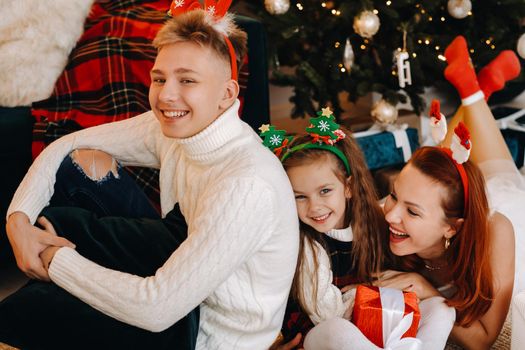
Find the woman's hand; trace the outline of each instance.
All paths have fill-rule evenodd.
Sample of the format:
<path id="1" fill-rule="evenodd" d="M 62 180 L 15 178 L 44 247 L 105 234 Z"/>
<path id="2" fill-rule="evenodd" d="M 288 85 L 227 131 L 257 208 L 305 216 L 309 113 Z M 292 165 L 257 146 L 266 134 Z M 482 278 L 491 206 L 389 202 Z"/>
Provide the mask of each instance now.
<path id="1" fill-rule="evenodd" d="M 374 286 L 394 288 L 404 291 L 414 292 L 420 300 L 423 300 L 435 296 L 440 296 L 439 292 L 422 276 L 420 274 L 413 272 L 403 272 L 388 270 L 379 276 L 378 280 L 374 282 Z"/>

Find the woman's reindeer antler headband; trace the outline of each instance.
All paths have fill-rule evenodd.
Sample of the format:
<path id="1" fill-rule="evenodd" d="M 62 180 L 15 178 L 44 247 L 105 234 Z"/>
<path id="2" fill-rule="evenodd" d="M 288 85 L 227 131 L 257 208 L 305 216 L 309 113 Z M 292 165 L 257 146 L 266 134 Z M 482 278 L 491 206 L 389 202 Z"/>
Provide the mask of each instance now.
<path id="1" fill-rule="evenodd" d="M 336 123 L 332 111 L 328 107 L 323 109 L 317 113 L 317 117 L 310 119 L 310 124 L 305 130 L 312 138 L 311 142 L 302 143 L 291 148 L 288 148 L 293 136 L 286 135 L 286 131 L 282 130 L 276 130 L 274 126 L 267 124 L 262 125 L 259 129 L 261 131 L 260 135 L 263 139 L 263 144 L 275 153 L 279 159 L 283 162 L 295 152 L 304 149 L 320 149 L 328 151 L 335 154 L 343 163 L 349 177 L 351 172 L 348 160 L 344 154 L 335 144 L 347 136 L 340 128 L 339 124 Z"/>
<path id="2" fill-rule="evenodd" d="M 454 129 L 454 134 L 452 138 L 450 148 L 440 147 L 441 150 L 450 157 L 458 171 L 462 182 L 464 195 L 464 210 L 466 210 L 468 202 L 468 178 L 465 170 L 462 164 L 468 160 L 472 146 L 470 138 L 470 134 L 463 122 L 459 122 L 457 126 Z M 445 117 L 440 112 L 440 105 L 438 100 L 433 100 L 431 105 L 430 114 L 431 115 L 430 122 L 432 136 L 435 142 L 439 144 L 443 141 L 446 135 L 447 126 Z"/>
<path id="3" fill-rule="evenodd" d="M 174 17 L 196 9 L 201 9 L 206 11 L 213 19 L 213 23 L 212 25 L 215 30 L 223 35 L 226 45 L 227 45 L 230 57 L 230 62 L 233 80 L 238 80 L 238 78 L 236 54 L 232 44 L 228 36 L 229 29 L 232 24 L 232 19 L 227 11 L 231 4 L 232 0 L 205 0 L 203 7 L 198 0 L 173 0 L 168 13 L 169 16 Z"/>

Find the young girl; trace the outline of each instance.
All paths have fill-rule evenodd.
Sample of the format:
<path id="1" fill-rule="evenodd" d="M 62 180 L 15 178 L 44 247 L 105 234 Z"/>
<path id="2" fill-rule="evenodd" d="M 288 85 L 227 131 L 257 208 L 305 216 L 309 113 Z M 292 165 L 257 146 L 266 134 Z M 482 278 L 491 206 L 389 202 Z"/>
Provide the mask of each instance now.
<path id="1" fill-rule="evenodd" d="M 312 125 L 307 129 L 308 135 L 297 138 L 292 142 L 282 157 L 282 162 L 293 186 L 300 223 L 300 252 L 290 300 L 283 328 L 284 340 L 293 339 L 280 349 L 292 348 L 301 341 L 297 333 L 304 335 L 317 325 L 306 339 L 304 346 L 308 349 L 331 348 L 330 341 L 334 341 L 333 347 L 342 349 L 336 339 L 351 339 L 351 344 L 356 344 L 356 334 L 364 345 L 372 349 L 373 345 L 356 329 L 338 331 L 336 323 L 351 324 L 342 317 L 349 311 L 353 302 L 353 291 L 341 292 L 342 287 L 358 283 L 371 283 L 373 277 L 383 268 L 386 243 L 386 227 L 371 176 L 367 168 L 363 155 L 354 139 L 334 122 L 330 111 L 327 107 L 318 117 L 311 120 Z M 283 152 L 282 144 L 278 144 L 277 153 Z M 261 133 L 265 139 L 271 138 L 271 134 Z M 285 144 L 290 140 L 281 139 Z"/>
<path id="2" fill-rule="evenodd" d="M 461 36 L 451 44 L 445 54 L 450 65 L 445 72 L 446 77 L 458 90 L 463 101 L 462 113 L 451 124 L 457 126 L 460 118 L 470 130 L 473 142 L 470 160 L 460 166 L 438 147 L 424 148 L 417 151 L 395 181 L 394 188 L 385 205 L 385 214 L 390 227 L 390 246 L 392 253 L 401 257 L 399 266 L 410 273 L 389 272 L 379 285 L 415 291 L 421 299 L 438 294 L 446 295 L 448 304 L 456 309 L 457 319 L 450 337 L 466 349 L 488 349 L 495 341 L 506 318 L 513 289 L 515 262 L 515 246 L 513 229 L 522 229 L 525 223 L 518 209 L 525 201 L 525 185 L 513 162 L 505 143 L 485 101 L 468 56 L 467 45 Z M 522 234 L 516 234 L 518 246 L 522 245 Z M 504 216 L 495 210 L 501 210 L 512 219 L 512 223 Z M 487 186 L 491 209 L 485 192 Z M 465 58 L 456 61 L 452 56 Z M 519 249 L 518 259 L 523 255 Z"/>

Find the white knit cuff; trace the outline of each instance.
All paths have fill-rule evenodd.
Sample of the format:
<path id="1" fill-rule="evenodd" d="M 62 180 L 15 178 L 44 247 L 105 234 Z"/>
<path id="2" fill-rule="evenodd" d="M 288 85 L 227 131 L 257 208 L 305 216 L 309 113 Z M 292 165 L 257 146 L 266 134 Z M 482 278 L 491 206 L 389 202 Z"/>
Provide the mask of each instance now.
<path id="1" fill-rule="evenodd" d="M 463 106 L 467 106 L 472 104 L 476 102 L 485 98 L 484 94 L 481 90 L 461 100 Z"/>

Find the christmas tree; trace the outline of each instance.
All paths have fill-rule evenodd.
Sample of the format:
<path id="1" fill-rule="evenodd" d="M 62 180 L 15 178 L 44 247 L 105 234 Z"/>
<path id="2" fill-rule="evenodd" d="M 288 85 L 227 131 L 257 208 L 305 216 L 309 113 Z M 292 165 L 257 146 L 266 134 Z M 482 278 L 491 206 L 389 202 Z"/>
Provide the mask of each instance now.
<path id="1" fill-rule="evenodd" d="M 294 93 L 290 100 L 294 104 L 293 117 L 314 115 L 319 106 L 330 104 L 337 118 L 342 113 L 339 98 L 340 92 L 348 92 L 348 99 L 353 102 L 371 92 L 377 92 L 392 105 L 409 100 L 415 112 L 419 113 L 425 108 L 422 96 L 425 87 L 436 86 L 441 89 L 448 86 L 443 77 L 443 71 L 446 65 L 443 53 L 447 45 L 459 34 L 466 36 L 471 56 L 477 71 L 504 49 L 516 50 L 518 40 L 525 30 L 522 24 L 525 17 L 525 0 L 519 0 L 417 0 L 386 0 L 374 1 L 326 0 L 259 0 L 252 5 L 266 25 L 269 38 L 270 59 L 274 61 L 272 79 L 274 84 L 294 87 Z M 294 68 L 292 73 L 282 71 L 280 66 L 289 66 Z M 410 66 L 409 72 L 405 69 L 407 60 Z"/>

